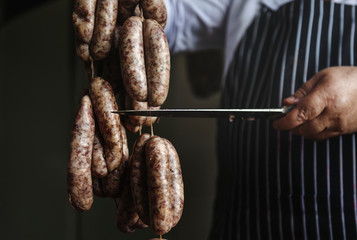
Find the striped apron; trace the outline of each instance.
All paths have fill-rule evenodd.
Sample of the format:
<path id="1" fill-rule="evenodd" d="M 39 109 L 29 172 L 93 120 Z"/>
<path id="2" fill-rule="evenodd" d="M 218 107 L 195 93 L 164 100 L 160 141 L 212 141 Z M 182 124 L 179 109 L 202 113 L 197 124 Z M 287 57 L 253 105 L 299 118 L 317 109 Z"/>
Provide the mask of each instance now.
<path id="1" fill-rule="evenodd" d="M 231 122 L 225 119 L 218 122 L 218 135 L 219 171 L 214 217 L 210 240 L 250 239 L 357 239 L 356 164 L 356 139 L 355 134 L 341 136 L 318 142 L 305 139 L 287 132 L 274 131 L 271 120 L 242 121 L 238 120 Z M 320 70 L 330 66 L 347 65 L 355 65 L 356 31 L 356 6 L 318 0 L 297 0 L 286 4 L 274 11 L 262 6 L 261 10 L 241 41 L 236 51 L 234 60 L 230 66 L 223 92 L 221 102 L 223 108 L 266 108 L 282 106 L 282 100 L 292 94 L 306 81 Z"/>

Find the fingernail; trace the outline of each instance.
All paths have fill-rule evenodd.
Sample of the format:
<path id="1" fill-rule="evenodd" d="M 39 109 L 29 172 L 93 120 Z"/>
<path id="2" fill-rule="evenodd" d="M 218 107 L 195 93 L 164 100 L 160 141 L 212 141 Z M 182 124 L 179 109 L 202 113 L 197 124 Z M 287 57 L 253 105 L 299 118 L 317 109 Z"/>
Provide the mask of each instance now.
<path id="1" fill-rule="evenodd" d="M 286 97 L 286 101 L 288 101 L 290 103 L 294 103 L 298 102 L 298 98 L 295 97 L 295 96 L 291 96 L 287 98 Z"/>

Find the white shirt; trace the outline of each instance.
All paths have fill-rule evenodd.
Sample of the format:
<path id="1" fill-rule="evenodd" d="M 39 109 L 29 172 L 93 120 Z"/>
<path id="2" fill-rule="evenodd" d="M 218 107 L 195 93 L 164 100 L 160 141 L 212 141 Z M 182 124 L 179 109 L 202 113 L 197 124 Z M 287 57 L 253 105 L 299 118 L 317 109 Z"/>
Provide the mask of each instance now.
<path id="1" fill-rule="evenodd" d="M 207 49 L 220 49 L 224 48 L 225 57 L 224 62 L 224 78 L 225 78 L 229 65 L 240 40 L 257 13 L 262 3 L 273 10 L 277 10 L 282 5 L 293 0 L 165 0 L 168 15 L 167 24 L 165 30 L 169 44 L 172 53 L 183 51 L 189 51 Z M 357 0 L 335 0 L 336 3 L 344 2 L 346 4 L 352 4 L 357 5 Z"/>

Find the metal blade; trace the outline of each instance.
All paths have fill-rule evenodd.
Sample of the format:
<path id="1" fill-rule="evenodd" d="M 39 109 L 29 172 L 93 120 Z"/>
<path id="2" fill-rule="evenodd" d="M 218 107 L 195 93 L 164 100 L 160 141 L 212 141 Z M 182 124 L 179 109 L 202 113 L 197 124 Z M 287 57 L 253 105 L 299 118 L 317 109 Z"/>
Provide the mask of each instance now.
<path id="1" fill-rule="evenodd" d="M 168 117 L 191 118 L 228 118 L 232 119 L 236 118 L 249 120 L 253 120 L 256 118 L 267 118 L 272 119 L 281 117 L 291 110 L 292 106 L 287 107 L 266 109 L 170 109 L 148 110 L 128 110 L 112 111 L 115 113 L 122 115 L 150 116 L 161 117 Z"/>

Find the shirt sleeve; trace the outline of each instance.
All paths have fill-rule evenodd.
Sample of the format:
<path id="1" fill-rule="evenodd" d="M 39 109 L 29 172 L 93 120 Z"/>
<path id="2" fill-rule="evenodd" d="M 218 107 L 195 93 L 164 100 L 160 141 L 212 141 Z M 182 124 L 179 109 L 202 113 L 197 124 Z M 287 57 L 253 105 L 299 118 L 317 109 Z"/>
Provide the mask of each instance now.
<path id="1" fill-rule="evenodd" d="M 165 32 L 168 40 L 171 52 L 176 53 L 182 51 L 188 51 L 208 49 L 218 49 L 224 47 L 227 16 L 227 7 L 229 4 L 229 0 L 165 0 L 167 11 L 167 24 L 165 28 Z"/>

